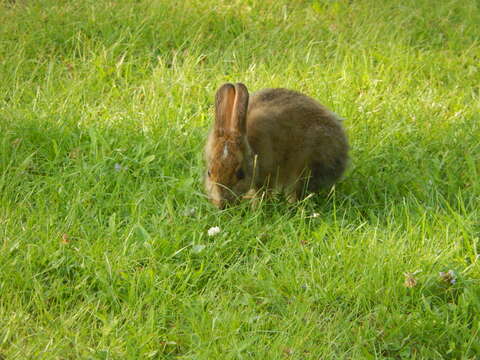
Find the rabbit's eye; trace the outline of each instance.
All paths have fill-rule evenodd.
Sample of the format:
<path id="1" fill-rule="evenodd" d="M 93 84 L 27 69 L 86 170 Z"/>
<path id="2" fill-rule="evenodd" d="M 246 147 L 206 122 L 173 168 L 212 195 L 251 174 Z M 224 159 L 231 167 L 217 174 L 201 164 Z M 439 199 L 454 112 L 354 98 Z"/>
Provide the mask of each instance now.
<path id="1" fill-rule="evenodd" d="M 245 176 L 244 172 L 242 168 L 241 168 L 239 169 L 238 169 L 236 173 L 236 177 L 240 180 L 242 180 Z"/>
<path id="2" fill-rule="evenodd" d="M 207 172 L 208 177 L 211 177 L 211 172 L 209 169 Z"/>

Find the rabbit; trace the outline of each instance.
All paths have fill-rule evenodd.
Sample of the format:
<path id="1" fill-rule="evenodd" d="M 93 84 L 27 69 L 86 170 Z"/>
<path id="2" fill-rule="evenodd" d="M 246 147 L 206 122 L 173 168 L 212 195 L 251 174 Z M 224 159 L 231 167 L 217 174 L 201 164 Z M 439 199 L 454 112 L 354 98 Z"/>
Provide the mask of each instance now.
<path id="1" fill-rule="evenodd" d="M 265 189 L 268 193 L 274 190 L 285 193 L 289 202 L 294 202 L 302 198 L 307 192 L 316 192 L 322 188 L 332 186 L 344 173 L 348 160 L 349 146 L 341 118 L 310 97 L 295 91 L 281 88 L 264 89 L 252 94 L 250 98 L 247 88 L 243 83 L 225 83 L 217 90 L 215 102 L 215 121 L 206 141 L 205 152 L 206 171 L 204 177 L 205 189 L 211 202 L 220 209 L 241 198 L 255 198 L 261 189 Z"/>

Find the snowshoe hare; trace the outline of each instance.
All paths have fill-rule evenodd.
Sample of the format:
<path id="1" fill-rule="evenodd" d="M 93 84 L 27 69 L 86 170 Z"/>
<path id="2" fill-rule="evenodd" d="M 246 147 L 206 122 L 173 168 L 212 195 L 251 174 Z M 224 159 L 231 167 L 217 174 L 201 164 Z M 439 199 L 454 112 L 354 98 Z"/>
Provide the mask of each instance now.
<path id="1" fill-rule="evenodd" d="M 281 88 L 260 90 L 250 96 L 246 87 L 243 83 L 226 83 L 219 88 L 216 94 L 215 109 L 215 122 L 209 134 L 205 150 L 205 158 L 207 169 L 204 180 L 206 191 L 213 204 L 220 208 L 240 198 L 252 198 L 262 189 L 283 191 L 292 202 L 301 198 L 308 192 L 313 192 L 332 185 L 339 179 L 345 170 L 348 158 L 348 143 L 340 118 L 313 99 L 298 92 Z"/>

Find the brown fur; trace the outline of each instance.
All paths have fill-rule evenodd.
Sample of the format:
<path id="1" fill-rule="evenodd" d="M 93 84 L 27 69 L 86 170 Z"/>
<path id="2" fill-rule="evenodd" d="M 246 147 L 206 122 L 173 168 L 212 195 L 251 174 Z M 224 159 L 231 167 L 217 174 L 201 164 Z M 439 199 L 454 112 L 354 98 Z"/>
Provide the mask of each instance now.
<path id="1" fill-rule="evenodd" d="M 206 190 L 214 204 L 221 207 L 249 191 L 258 191 L 261 187 L 285 191 L 291 200 L 295 200 L 304 195 L 304 189 L 308 183 L 308 191 L 316 191 L 325 186 L 330 186 L 341 177 L 346 167 L 348 156 L 348 142 L 341 123 L 338 117 L 313 99 L 297 92 L 285 89 L 264 89 L 252 95 L 249 102 L 248 91 L 243 84 L 225 84 L 218 91 L 216 97 L 216 119 L 214 127 L 210 133 L 205 151 L 207 165 L 210 175 L 205 177 Z M 241 167 L 246 177 L 239 179 L 236 174 Z"/>
<path id="2" fill-rule="evenodd" d="M 237 137 L 230 135 L 216 137 L 217 141 L 213 145 L 212 152 L 218 155 L 213 157 L 210 165 L 211 177 L 212 181 L 219 182 L 228 187 L 234 184 L 235 180 L 234 181 L 235 172 L 241 164 L 243 157 L 243 151 L 242 146 Z M 229 151 L 225 157 L 223 153 L 225 146 L 228 146 Z"/>

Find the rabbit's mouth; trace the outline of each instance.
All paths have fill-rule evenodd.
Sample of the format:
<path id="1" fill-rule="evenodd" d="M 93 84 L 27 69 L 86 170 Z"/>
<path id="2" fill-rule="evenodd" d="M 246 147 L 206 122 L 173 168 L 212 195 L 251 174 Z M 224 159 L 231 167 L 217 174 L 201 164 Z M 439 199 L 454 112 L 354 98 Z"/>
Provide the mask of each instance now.
<path id="1" fill-rule="evenodd" d="M 210 200 L 216 207 L 220 209 L 224 209 L 228 206 L 234 205 L 240 201 L 241 197 L 231 190 L 232 189 L 226 188 L 220 188 L 217 194 L 218 196 L 211 196 Z"/>
<path id="2" fill-rule="evenodd" d="M 210 200 L 214 206 L 216 206 L 218 209 L 223 210 L 225 207 L 226 206 L 224 201 L 219 199 L 210 199 Z"/>
<path id="3" fill-rule="evenodd" d="M 227 187 L 218 183 L 207 181 L 206 184 L 207 191 L 209 194 L 209 201 L 219 209 L 224 209 L 227 203 L 228 203 L 235 199 L 236 197 L 231 190 Z"/>
<path id="4" fill-rule="evenodd" d="M 219 199 L 211 198 L 210 200 L 214 206 L 221 210 L 225 209 L 226 207 L 235 203 L 236 201 L 234 198 L 233 200 Z"/>

